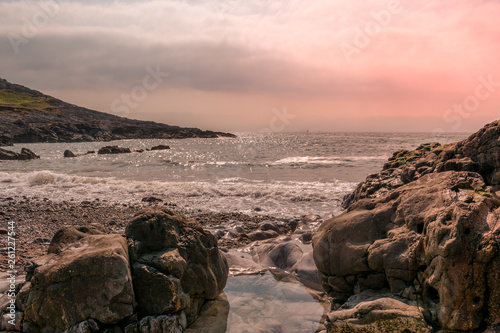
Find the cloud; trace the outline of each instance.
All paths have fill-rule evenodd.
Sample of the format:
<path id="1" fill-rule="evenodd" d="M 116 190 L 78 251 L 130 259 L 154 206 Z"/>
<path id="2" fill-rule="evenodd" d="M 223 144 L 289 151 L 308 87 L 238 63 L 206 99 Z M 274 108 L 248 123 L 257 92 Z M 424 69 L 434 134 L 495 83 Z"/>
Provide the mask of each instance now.
<path id="1" fill-rule="evenodd" d="M 50 16 L 46 23 L 37 27 L 36 35 L 20 46 L 16 55 L 7 37 L 13 33 L 22 36 L 27 24 L 32 24 L 44 5 L 50 7 L 51 1 L 13 1 L 0 3 L 0 36 L 0 61 L 2 65 L 2 77 L 40 89 L 61 91 L 126 90 L 143 79 L 146 66 L 159 66 L 171 74 L 164 84 L 170 89 L 222 94 L 254 95 L 343 102 L 369 100 L 380 105 L 400 102 L 454 100 L 467 96 L 476 84 L 477 76 L 492 74 L 500 79 L 500 70 L 495 64 L 500 47 L 496 41 L 500 28 L 497 18 L 500 14 L 500 4 L 495 1 L 443 1 L 428 3 L 400 0 L 401 11 L 390 15 L 390 22 L 370 38 L 368 44 L 361 47 L 356 43 L 359 32 L 366 34 L 366 28 L 378 22 L 376 18 L 388 12 L 392 2 L 376 0 L 349 2 L 341 0 L 323 0 L 313 1 L 295 0 L 255 1 L 229 0 L 198 1 L 192 0 L 152 1 L 60 1 L 56 14 Z M 340 45 L 349 45 L 357 49 L 348 62 Z"/>

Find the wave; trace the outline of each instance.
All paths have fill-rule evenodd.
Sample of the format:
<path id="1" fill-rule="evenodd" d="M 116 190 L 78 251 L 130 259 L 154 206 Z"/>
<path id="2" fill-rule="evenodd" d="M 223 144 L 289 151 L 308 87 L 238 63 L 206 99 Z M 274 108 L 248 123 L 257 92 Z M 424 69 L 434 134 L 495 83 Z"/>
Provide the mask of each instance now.
<path id="1" fill-rule="evenodd" d="M 353 162 L 364 161 L 378 161 L 387 160 L 389 156 L 350 156 L 338 157 L 340 156 L 322 157 L 300 156 L 284 158 L 274 162 L 272 164 L 277 165 L 290 164 L 288 165 L 311 164 L 325 164 L 329 165 L 342 164 Z"/>
<path id="2" fill-rule="evenodd" d="M 343 195 L 355 188 L 355 183 L 338 181 L 323 182 L 272 181 L 252 180 L 238 177 L 220 179 L 213 182 L 202 181 L 184 182 L 146 181 L 128 180 L 105 177 L 88 177 L 55 173 L 50 171 L 37 171 L 26 173 L 12 173 L 0 172 L 0 182 L 4 196 L 22 196 L 46 198 L 58 202 L 70 200 L 78 202 L 97 199 L 115 203 L 139 203 L 144 196 L 154 196 L 162 199 L 166 202 L 175 203 L 180 207 L 205 211 L 237 211 L 249 214 L 257 214 L 255 208 L 259 207 L 259 214 L 266 214 L 278 216 L 299 216 L 312 213 L 319 214 L 325 213 L 340 212 L 339 204 Z"/>

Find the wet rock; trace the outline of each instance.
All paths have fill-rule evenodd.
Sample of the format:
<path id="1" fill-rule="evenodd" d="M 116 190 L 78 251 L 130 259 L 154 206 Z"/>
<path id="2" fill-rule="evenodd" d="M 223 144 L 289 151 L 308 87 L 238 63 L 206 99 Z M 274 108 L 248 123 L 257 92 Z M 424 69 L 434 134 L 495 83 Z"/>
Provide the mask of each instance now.
<path id="1" fill-rule="evenodd" d="M 227 298 L 225 294 L 221 294 L 216 300 L 207 302 L 203 307 L 201 311 L 200 317 L 186 330 L 186 333 L 197 333 L 201 332 L 206 333 L 225 333 L 227 330 L 228 317 L 229 313 L 230 305 Z"/>
<path id="2" fill-rule="evenodd" d="M 265 267 L 274 267 L 279 268 L 285 270 L 289 270 L 303 257 L 303 252 L 301 248 L 296 244 L 292 242 L 286 242 L 279 244 L 267 244 L 256 247 L 252 253 L 254 261 Z"/>
<path id="3" fill-rule="evenodd" d="M 72 158 L 76 157 L 76 156 L 73 152 L 69 150 L 65 150 L 64 153 L 64 157 L 67 158 Z"/>
<path id="4" fill-rule="evenodd" d="M 115 146 L 107 146 L 103 147 L 98 150 L 98 154 L 118 154 L 131 153 L 131 152 L 130 148 L 126 148 Z"/>
<path id="5" fill-rule="evenodd" d="M 223 253 L 228 263 L 229 271 L 230 276 L 248 275 L 261 274 L 266 270 L 265 268 L 252 260 L 244 257 L 241 253 L 233 251 L 228 252 L 230 253 Z"/>
<path id="6" fill-rule="evenodd" d="M 13 151 L 2 149 L 0 147 L 0 160 L 26 160 L 39 159 L 40 157 L 27 148 L 22 148 L 21 153 L 11 152 Z"/>
<path id="7" fill-rule="evenodd" d="M 155 146 L 151 148 L 151 151 L 162 150 L 169 150 L 170 148 L 169 146 L 165 145 L 157 145 L 159 146 Z"/>
<path id="8" fill-rule="evenodd" d="M 200 227 L 196 222 L 174 214 L 167 210 L 151 209 L 138 214 L 126 228 L 126 234 L 129 239 L 130 256 L 133 267 L 134 287 L 140 316 L 154 316 L 169 315 L 182 312 L 186 314 L 188 323 L 192 323 L 197 318 L 204 303 L 217 298 L 224 288 L 228 274 L 227 261 L 218 249 L 217 242 L 214 236 Z"/>
<path id="9" fill-rule="evenodd" d="M 314 261 L 313 255 L 313 251 L 304 254 L 290 269 L 290 270 L 297 278 L 301 283 L 312 289 L 317 290 L 322 290 L 321 283 L 318 270 Z"/>
<path id="10" fill-rule="evenodd" d="M 494 304 L 500 304 L 498 275 L 490 276 L 499 254 L 500 242 L 500 200 L 478 173 L 449 171 L 428 174 L 408 184 L 401 186 L 378 198 L 360 200 L 351 206 L 347 212 L 324 223 L 313 238 L 314 258 L 320 272 L 323 287 L 337 303 L 341 303 L 351 296 L 364 290 L 389 288 L 394 295 L 420 299 L 433 326 L 453 330 L 475 330 L 481 325 L 494 323 L 497 319 L 490 308 Z M 489 285 L 495 285 L 491 291 Z"/>
<path id="11" fill-rule="evenodd" d="M 313 234 L 311 230 L 300 235 L 299 239 L 302 243 L 307 244 L 311 242 L 312 240 L 312 238 Z"/>
<path id="12" fill-rule="evenodd" d="M 248 236 L 252 241 L 263 240 L 274 238 L 278 237 L 279 235 L 276 231 L 270 230 L 266 230 L 268 231 L 255 231 L 248 234 Z"/>
<path id="13" fill-rule="evenodd" d="M 327 324 L 328 332 L 376 332 L 383 333 L 404 332 L 427 333 L 433 332 L 432 327 L 427 324 L 422 313 L 423 309 L 416 305 L 412 305 L 403 299 L 392 298 L 390 294 L 375 294 L 371 292 L 365 292 L 349 299 L 345 305 L 336 311 L 329 314 L 327 318 Z"/>

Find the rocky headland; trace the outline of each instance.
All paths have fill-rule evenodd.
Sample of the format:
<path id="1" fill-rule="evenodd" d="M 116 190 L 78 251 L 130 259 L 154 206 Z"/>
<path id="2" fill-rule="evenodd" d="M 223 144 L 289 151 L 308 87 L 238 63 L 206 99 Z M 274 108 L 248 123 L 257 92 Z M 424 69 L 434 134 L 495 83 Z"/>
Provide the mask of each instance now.
<path id="1" fill-rule="evenodd" d="M 400 151 L 395 153 L 381 172 L 369 176 L 344 201 L 346 212 L 323 223 L 313 238 L 314 260 L 320 272 L 321 285 L 333 300 L 327 322 L 328 332 L 500 332 L 500 200 L 496 193 L 500 184 L 500 120 L 486 126 L 464 141 L 444 146 L 435 143 L 422 145 L 414 151 Z"/>
<path id="2" fill-rule="evenodd" d="M 134 120 L 102 112 L 91 110 L 68 103 L 20 85 L 14 84 L 0 78 L 0 134 L 0 146 L 16 143 L 59 142 L 77 142 L 106 141 L 130 139 L 168 139 L 201 138 L 234 137 L 234 134 L 202 130 L 195 128 L 185 128 L 148 121 Z"/>

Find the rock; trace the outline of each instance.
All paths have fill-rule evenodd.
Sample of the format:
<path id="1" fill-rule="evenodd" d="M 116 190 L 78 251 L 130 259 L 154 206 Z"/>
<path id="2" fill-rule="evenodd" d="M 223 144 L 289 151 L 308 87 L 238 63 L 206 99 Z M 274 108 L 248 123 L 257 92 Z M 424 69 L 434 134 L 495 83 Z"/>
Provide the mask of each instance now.
<path id="1" fill-rule="evenodd" d="M 256 247 L 253 251 L 252 255 L 255 262 L 265 267 L 275 267 L 284 270 L 289 270 L 303 257 L 303 252 L 301 248 L 296 244 L 292 242 L 284 242 L 286 243 L 274 244 L 267 244 Z"/>
<path id="2" fill-rule="evenodd" d="M 30 150 L 26 148 L 22 148 L 21 151 L 21 159 L 31 160 L 32 159 L 38 159 L 41 157 L 37 155 Z"/>
<path id="3" fill-rule="evenodd" d="M 154 203 L 159 202 L 163 202 L 163 200 L 159 198 L 153 197 L 145 197 L 140 200 L 143 202 Z"/>
<path id="4" fill-rule="evenodd" d="M 0 135 L 0 146 L 13 146 L 13 141 L 11 137 L 3 135 Z"/>
<path id="5" fill-rule="evenodd" d="M 65 150 L 64 153 L 64 157 L 67 158 L 72 158 L 77 156 L 73 153 L 73 152 L 69 150 Z"/>
<path id="6" fill-rule="evenodd" d="M 230 276 L 250 275 L 263 274 L 266 270 L 264 267 L 258 264 L 249 258 L 245 258 L 242 254 L 234 251 L 230 251 L 229 253 L 223 253 L 228 263 L 229 271 Z"/>
<path id="7" fill-rule="evenodd" d="M 95 233 L 86 233 L 80 229 L 67 227 L 56 234 L 50 245 L 51 253 L 36 260 L 29 277 L 31 287 L 26 294 L 24 317 L 24 330 L 32 332 L 63 332 L 75 325 L 87 325 L 79 323 L 92 320 L 106 325 L 113 325 L 130 316 L 134 313 L 134 294 L 126 239 L 120 235 L 108 235 Z"/>
<path id="8" fill-rule="evenodd" d="M 129 148 L 125 148 L 116 146 L 107 146 L 103 147 L 98 150 L 98 154 L 118 154 L 131 153 L 131 151 Z"/>
<path id="9" fill-rule="evenodd" d="M 167 315 L 163 315 L 159 316 L 151 316 L 143 318 L 139 323 L 137 332 L 144 333 L 176 333 L 183 332 L 186 327 L 186 320 L 185 316 Z"/>
<path id="10" fill-rule="evenodd" d="M 225 333 L 227 329 L 228 318 L 230 306 L 229 302 L 225 294 L 221 294 L 216 300 L 207 302 L 203 307 L 200 316 L 186 331 L 186 333 L 197 333 L 201 332 L 206 333 Z"/>
<path id="11" fill-rule="evenodd" d="M 484 178 L 486 185 L 500 187 L 500 148 L 498 144 L 500 137 L 500 120 L 489 124 L 468 138 L 458 143 L 443 145 L 436 143 L 421 144 L 415 151 L 402 150 L 395 153 L 384 166 L 383 171 L 368 176 L 365 181 L 359 184 L 353 193 L 347 195 L 341 205 L 346 209 L 355 202 L 364 198 L 374 198 L 382 196 L 403 185 L 412 182 L 429 173 L 452 171 L 464 171 L 477 172 Z"/>
<path id="12" fill-rule="evenodd" d="M 217 247 L 217 241 L 212 234 L 202 229 L 200 225 L 196 222 L 174 214 L 167 210 L 155 209 L 150 209 L 136 215 L 126 228 L 126 234 L 129 239 L 129 247 L 133 271 L 135 295 L 138 302 L 139 317 L 169 315 L 182 312 L 186 314 L 188 323 L 192 323 L 198 316 L 202 307 L 207 301 L 216 299 L 222 292 L 226 283 L 228 272 L 227 261 Z"/>
<path id="13" fill-rule="evenodd" d="M 364 297 L 363 293 L 354 297 L 350 298 L 348 302 L 349 306 L 345 306 L 334 312 L 328 314 L 326 326 L 329 332 L 376 332 L 383 333 L 404 332 L 427 333 L 433 332 L 432 328 L 426 322 L 422 312 L 422 308 L 415 305 L 410 305 L 402 299 L 393 298 L 389 295 L 379 295 L 373 296 L 368 293 L 369 297 Z"/>
<path id="14" fill-rule="evenodd" d="M 155 146 L 151 148 L 151 151 L 160 150 L 169 150 L 170 148 L 169 146 L 165 145 L 157 145 L 159 146 Z"/>
<path id="15" fill-rule="evenodd" d="M 266 230 L 268 231 L 255 231 L 248 234 L 248 236 L 252 241 L 263 240 L 274 238 L 278 237 L 279 235 L 276 231 L 270 230 Z"/>
<path id="16" fill-rule="evenodd" d="M 144 149 L 138 149 L 134 150 L 135 152 L 140 153 L 144 152 Z"/>
<path id="17" fill-rule="evenodd" d="M 313 256 L 313 250 L 301 256 L 296 262 L 290 269 L 290 270 L 297 278 L 301 283 L 312 289 L 317 290 L 322 290 L 321 283 L 318 270 L 314 261 Z"/>
<path id="18" fill-rule="evenodd" d="M 16 331 L 21 332 L 22 330 L 23 313 L 18 311 L 17 311 L 13 313 L 14 318 L 12 318 L 11 314 L 5 314 L 1 315 L 0 322 L 0 330 L 5 331 Z M 12 325 L 12 320 L 14 321 L 14 325 Z"/>
<path id="19" fill-rule="evenodd" d="M 40 157 L 27 148 L 22 148 L 21 153 L 18 153 L 3 149 L 0 148 L 0 160 L 26 160 L 39 159 Z"/>
<path id="20" fill-rule="evenodd" d="M 0 228 L 0 234 L 5 235 L 3 234 L 8 234 L 8 230 L 4 228 Z"/>
<path id="21" fill-rule="evenodd" d="M 87 155 L 90 154 L 95 154 L 95 151 L 87 151 L 86 155 L 87 153 Z"/>
<path id="22" fill-rule="evenodd" d="M 94 320 L 93 319 L 89 319 L 79 323 L 71 327 L 63 333 L 91 333 L 98 332 L 100 328 L 99 324 Z"/>
<path id="23" fill-rule="evenodd" d="M 312 232 L 309 231 L 302 234 L 301 235 L 299 238 L 299 239 L 302 243 L 307 244 L 311 242 L 312 240 L 312 236 L 313 236 Z"/>
<path id="24" fill-rule="evenodd" d="M 389 288 L 392 294 L 420 300 L 434 326 L 451 330 L 476 330 L 480 325 L 496 323 L 497 318 L 491 308 L 500 303 L 498 274 L 491 274 L 500 252 L 500 200 L 478 173 L 448 171 L 428 174 L 408 184 L 400 186 L 379 197 L 359 200 L 350 206 L 348 211 L 323 223 L 313 238 L 314 259 L 321 274 L 322 285 L 336 303 L 342 303 L 352 295 L 358 294 L 364 290 Z"/>

